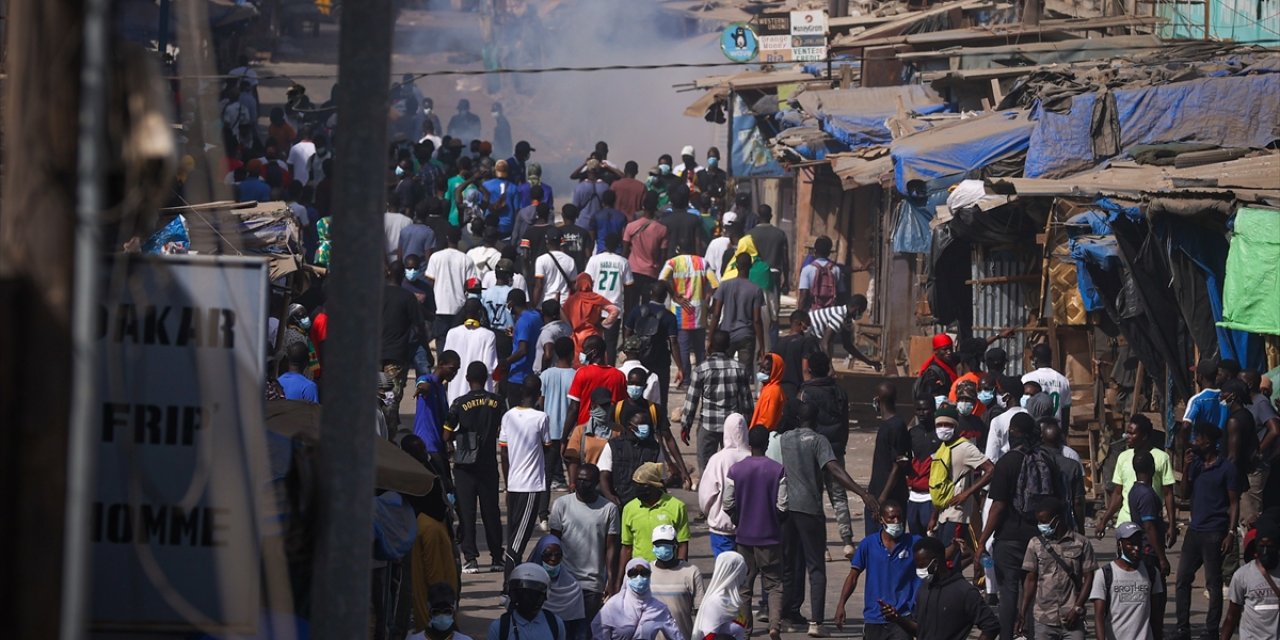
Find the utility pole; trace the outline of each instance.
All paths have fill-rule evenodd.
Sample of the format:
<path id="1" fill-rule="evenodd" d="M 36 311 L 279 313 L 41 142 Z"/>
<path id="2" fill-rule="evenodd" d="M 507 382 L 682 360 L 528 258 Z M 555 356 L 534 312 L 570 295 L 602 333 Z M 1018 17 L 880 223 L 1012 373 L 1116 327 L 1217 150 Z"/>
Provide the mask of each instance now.
<path id="1" fill-rule="evenodd" d="M 73 307 L 83 311 L 84 300 L 76 300 L 77 274 L 84 274 L 76 260 L 78 206 L 83 213 L 99 204 L 102 190 L 93 188 L 94 176 L 78 172 L 79 154 L 93 151 L 81 148 L 83 126 L 89 130 L 96 118 L 77 124 L 82 104 L 101 116 L 106 104 L 87 104 L 82 66 L 95 52 L 86 47 L 86 36 L 94 37 L 94 5 L 86 0 L 47 0 L 8 3 L 3 205 L 0 209 L 0 426 L 0 494 L 6 497 L 0 530 L 0 614 L 6 637 L 24 639 L 82 636 L 83 585 L 68 585 L 67 568 L 83 559 L 84 540 L 67 542 L 63 537 L 85 534 L 68 521 L 68 511 L 84 495 L 68 481 L 73 409 L 67 393 L 85 378 L 73 375 Z M 102 68 L 106 52 L 97 52 L 96 68 Z M 90 174 L 102 167 L 89 161 Z M 64 601 L 67 587 L 76 592 Z M 105 34 L 99 22 L 95 35 Z M 79 189 L 68 188 L 74 178 Z"/>
<path id="2" fill-rule="evenodd" d="M 375 375 L 379 365 L 380 315 L 383 290 L 385 244 L 383 228 L 387 106 L 393 19 L 392 0 L 368 0 L 341 12 L 337 101 L 340 131 L 335 138 L 335 198 L 333 230 L 334 255 L 325 300 L 332 330 L 325 346 L 325 398 L 319 450 L 319 526 L 311 599 L 311 627 L 317 640 L 345 640 L 367 637 L 371 588 Z"/>

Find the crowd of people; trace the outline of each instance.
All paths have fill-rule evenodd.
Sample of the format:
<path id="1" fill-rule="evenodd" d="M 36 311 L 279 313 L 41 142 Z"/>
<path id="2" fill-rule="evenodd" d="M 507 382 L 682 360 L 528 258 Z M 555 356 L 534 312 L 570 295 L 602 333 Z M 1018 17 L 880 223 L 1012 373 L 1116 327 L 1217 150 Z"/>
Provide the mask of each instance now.
<path id="1" fill-rule="evenodd" d="M 386 269 L 375 429 L 426 465 L 438 478 L 432 494 L 412 501 L 420 532 L 412 553 L 411 614 L 384 627 L 420 638 L 465 640 L 456 623 L 469 575 L 501 572 L 505 612 L 489 626 L 489 640 L 738 638 L 793 629 L 819 638 L 847 624 L 846 604 L 863 581 L 861 617 L 867 638 L 1016 638 L 1085 638 L 1162 638 L 1168 577 L 1175 576 L 1176 637 L 1275 638 L 1280 624 L 1280 513 L 1263 510 L 1262 493 L 1280 426 L 1260 376 L 1228 361 L 1199 363 L 1200 392 L 1164 439 L 1142 413 L 1129 418 L 1104 511 L 1093 517 L 1097 539 L 1113 526 L 1115 560 L 1100 564 L 1086 532 L 1084 468 L 1065 436 L 1072 429 L 1070 381 L 1055 368 L 1051 348 L 1038 344 L 1023 375 L 995 339 L 933 337 L 933 353 L 913 382 L 908 410 L 891 380 L 878 385 L 873 403 L 879 417 L 868 483 L 847 472 L 850 397 L 833 375 L 836 338 L 848 359 L 881 366 L 857 348 L 855 324 L 868 300 L 850 290 L 851 268 L 835 261 L 832 240 L 820 236 L 801 258 L 769 209 L 732 190 L 714 147 L 700 165 L 693 146 L 660 158 L 643 178 L 636 161 L 615 165 L 602 141 L 569 177 L 577 186 L 557 204 L 527 141 L 479 140 L 479 122 L 463 99 L 446 133 L 407 77 L 393 92 L 418 134 L 397 139 L 387 155 Z M 273 108 L 267 134 L 240 126 L 247 79 L 227 101 L 230 176 L 243 200 L 285 199 L 296 213 L 314 264 L 331 259 L 329 185 L 334 177 L 327 133 Z M 272 397 L 323 403 L 327 315 L 320 295 L 288 308 Z M 826 612 L 828 504 L 849 566 L 833 616 Z M 708 578 L 689 559 L 693 524 L 705 523 L 715 562 Z M 1193 626 L 1190 594 L 1196 573 L 1203 570 L 1210 608 Z M 1191 503 L 1176 575 L 1167 551 L 1179 536 L 1178 495 Z M 850 492 L 863 503 L 862 540 L 857 541 Z M 402 423 L 401 403 L 408 392 L 417 407 Z M 795 291 L 796 309 L 784 315 L 780 298 Z M 680 447 L 694 447 L 695 469 L 686 468 Z M 676 487 L 696 492 L 696 504 L 671 494 Z"/>

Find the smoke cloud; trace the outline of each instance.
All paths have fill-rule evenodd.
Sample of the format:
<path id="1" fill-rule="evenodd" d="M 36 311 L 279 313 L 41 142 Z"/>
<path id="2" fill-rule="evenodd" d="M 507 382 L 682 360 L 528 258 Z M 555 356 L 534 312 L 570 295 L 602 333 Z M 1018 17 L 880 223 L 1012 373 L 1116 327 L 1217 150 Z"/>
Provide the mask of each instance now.
<path id="1" fill-rule="evenodd" d="M 681 147 L 692 143 L 701 162 L 709 145 L 725 150 L 725 129 L 682 114 L 700 92 L 676 93 L 672 86 L 709 75 L 733 72 L 733 68 L 711 68 L 542 73 L 493 76 L 438 76 L 421 79 L 417 85 L 435 102 L 436 112 L 446 126 L 458 99 L 469 98 L 474 112 L 481 116 L 485 139 L 493 133 L 490 103 L 501 101 L 515 140 L 528 140 L 537 151 L 532 159 L 544 165 L 544 179 L 566 197 L 573 186 L 567 176 L 601 139 L 610 143 L 610 160 L 620 166 L 627 160 L 637 160 L 643 174 L 664 152 L 678 158 Z M 455 69 L 481 69 L 486 54 L 500 66 L 514 68 L 722 62 L 716 33 L 720 26 L 660 6 L 655 0 L 548 0 L 525 2 L 507 0 L 508 11 L 492 21 L 493 27 L 486 30 L 480 13 L 458 13 L 449 0 L 431 0 L 425 12 L 405 11 L 397 25 L 394 66 L 397 73 Z"/>

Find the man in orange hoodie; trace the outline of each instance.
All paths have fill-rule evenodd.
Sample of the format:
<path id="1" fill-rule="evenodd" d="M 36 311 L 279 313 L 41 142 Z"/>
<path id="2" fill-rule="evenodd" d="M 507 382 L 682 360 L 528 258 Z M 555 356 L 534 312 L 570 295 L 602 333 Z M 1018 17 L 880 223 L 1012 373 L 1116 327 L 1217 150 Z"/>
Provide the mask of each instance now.
<path id="1" fill-rule="evenodd" d="M 773 353 L 768 353 L 760 360 L 756 377 L 763 385 L 748 427 L 762 425 L 772 431 L 776 429 L 782 422 L 786 398 L 781 384 L 785 366 L 781 356 Z"/>
<path id="2" fill-rule="evenodd" d="M 849 437 L 849 402 L 847 393 L 831 375 L 831 361 L 829 356 L 821 351 L 810 355 L 804 377 L 805 381 L 799 390 L 799 398 L 816 409 L 814 429 L 828 440 L 839 465 L 843 468 Z M 847 495 L 844 487 L 838 483 L 830 473 L 824 473 L 824 480 L 829 500 L 836 515 L 837 527 L 844 546 L 843 551 L 845 558 L 851 557 L 855 551 Z"/>

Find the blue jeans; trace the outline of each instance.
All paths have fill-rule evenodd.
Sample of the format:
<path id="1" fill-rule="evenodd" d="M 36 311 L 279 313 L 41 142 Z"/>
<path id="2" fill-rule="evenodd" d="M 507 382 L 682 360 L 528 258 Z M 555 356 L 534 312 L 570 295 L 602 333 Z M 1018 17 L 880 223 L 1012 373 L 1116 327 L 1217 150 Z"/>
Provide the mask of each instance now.
<path id="1" fill-rule="evenodd" d="M 690 330 L 680 329 L 677 338 L 680 352 L 677 357 L 677 364 L 682 372 L 685 386 L 689 382 L 692 366 L 699 364 L 705 360 L 706 329 L 694 329 Z M 689 362 L 692 355 L 692 364 Z"/>
<path id="2" fill-rule="evenodd" d="M 431 360 L 425 347 L 420 345 L 417 348 L 413 358 L 416 375 L 420 377 L 429 373 L 431 369 Z"/>
<path id="3" fill-rule="evenodd" d="M 908 529 L 911 533 L 919 535 L 927 535 L 928 524 L 932 513 L 932 502 L 918 502 L 908 501 L 906 504 L 906 514 Z"/>
<path id="4" fill-rule="evenodd" d="M 735 536 L 726 536 L 712 532 L 710 535 L 710 541 L 713 558 L 726 551 L 732 551 L 736 549 Z"/>

